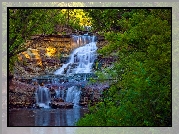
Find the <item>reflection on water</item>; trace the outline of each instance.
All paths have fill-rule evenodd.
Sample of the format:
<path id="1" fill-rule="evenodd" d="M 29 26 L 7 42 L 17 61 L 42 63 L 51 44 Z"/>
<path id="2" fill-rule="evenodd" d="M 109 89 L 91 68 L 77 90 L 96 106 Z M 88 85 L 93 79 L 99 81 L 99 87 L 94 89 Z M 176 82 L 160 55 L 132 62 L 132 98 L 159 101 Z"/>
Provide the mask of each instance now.
<path id="1" fill-rule="evenodd" d="M 87 109 L 86 108 L 82 108 L 76 107 L 78 108 L 68 109 L 13 109 L 9 111 L 9 126 L 74 126 L 76 121 L 83 116 L 84 116 L 85 113 L 87 113 Z"/>
<path id="2" fill-rule="evenodd" d="M 50 120 L 51 112 L 49 110 L 43 109 L 45 110 L 40 110 L 35 113 L 35 126 L 46 126 L 50 125 Z"/>
<path id="3" fill-rule="evenodd" d="M 69 114 L 73 111 L 71 111 L 72 109 L 68 111 L 66 111 L 66 120 L 68 125 L 71 126 L 73 125 L 73 121 L 75 121 L 75 122 L 79 119 L 80 115 L 80 113 L 78 109 L 80 108 L 75 108 L 73 109 L 74 111 L 73 110 L 74 114 Z M 72 119 L 72 120 L 71 121 L 71 119 Z"/>

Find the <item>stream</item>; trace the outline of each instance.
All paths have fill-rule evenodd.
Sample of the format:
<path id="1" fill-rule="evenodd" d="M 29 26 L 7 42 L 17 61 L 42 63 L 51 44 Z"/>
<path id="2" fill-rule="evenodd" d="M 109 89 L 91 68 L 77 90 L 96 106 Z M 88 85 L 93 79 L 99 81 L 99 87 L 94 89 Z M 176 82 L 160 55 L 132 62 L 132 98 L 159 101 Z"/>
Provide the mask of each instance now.
<path id="1" fill-rule="evenodd" d="M 76 121 L 80 119 L 88 111 L 87 107 L 80 106 L 79 104 L 81 92 L 80 84 L 86 85 L 87 81 L 87 74 L 93 74 L 92 68 L 94 61 L 97 56 L 96 51 L 97 49 L 95 36 L 83 35 L 79 36 L 73 35 L 73 42 L 77 47 L 72 52 L 67 63 L 63 64 L 63 66 L 54 72 L 52 79 L 37 89 L 35 94 L 36 102 L 39 108 L 33 108 L 9 109 L 9 126 L 74 126 Z M 63 100 L 60 105 L 68 104 L 66 105 L 71 105 L 74 107 L 65 109 L 63 108 L 59 108 L 53 109 L 50 104 L 52 100 L 59 99 Z M 54 96 L 51 95 L 49 89 L 51 89 L 55 86 L 56 87 L 55 91 Z M 68 78 L 68 80 L 64 82 L 64 78 Z M 60 78 L 63 77 L 63 79 Z"/>

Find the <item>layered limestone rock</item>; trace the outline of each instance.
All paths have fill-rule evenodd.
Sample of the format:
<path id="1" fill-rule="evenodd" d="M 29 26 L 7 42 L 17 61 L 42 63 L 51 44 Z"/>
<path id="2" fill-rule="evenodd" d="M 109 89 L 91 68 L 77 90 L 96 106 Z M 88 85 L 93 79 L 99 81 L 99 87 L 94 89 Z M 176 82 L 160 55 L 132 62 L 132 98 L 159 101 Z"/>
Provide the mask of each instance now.
<path id="1" fill-rule="evenodd" d="M 71 39 L 70 37 L 52 36 L 47 36 L 45 37 L 37 37 L 27 43 L 31 42 L 30 43 L 29 47 L 30 46 L 27 50 L 23 52 L 18 55 L 18 61 L 19 62 L 15 63 L 15 70 L 14 75 L 17 77 L 21 77 L 25 76 L 28 77 L 32 77 L 40 75 L 52 73 L 62 65 L 67 60 L 69 55 L 73 48 L 72 46 L 71 48 Z"/>

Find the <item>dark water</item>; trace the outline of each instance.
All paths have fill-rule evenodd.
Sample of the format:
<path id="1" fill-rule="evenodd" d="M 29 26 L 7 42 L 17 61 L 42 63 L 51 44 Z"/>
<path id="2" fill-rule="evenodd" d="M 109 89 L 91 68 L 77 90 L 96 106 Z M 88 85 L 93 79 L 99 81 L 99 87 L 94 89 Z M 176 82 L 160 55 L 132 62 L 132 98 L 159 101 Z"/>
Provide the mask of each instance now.
<path id="1" fill-rule="evenodd" d="M 80 118 L 84 116 L 85 112 L 86 114 L 88 110 L 87 108 L 75 108 L 71 109 L 13 109 L 9 110 L 9 126 L 75 126 L 75 122 Z"/>

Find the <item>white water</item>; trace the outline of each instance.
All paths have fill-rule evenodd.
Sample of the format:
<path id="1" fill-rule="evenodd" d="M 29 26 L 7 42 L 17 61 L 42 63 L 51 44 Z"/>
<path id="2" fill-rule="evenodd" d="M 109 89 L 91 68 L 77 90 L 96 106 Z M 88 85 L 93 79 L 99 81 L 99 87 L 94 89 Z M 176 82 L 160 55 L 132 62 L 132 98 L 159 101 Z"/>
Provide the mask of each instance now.
<path id="1" fill-rule="evenodd" d="M 36 103 L 37 103 L 39 107 L 48 108 L 49 108 L 49 104 L 51 99 L 50 95 L 49 90 L 47 87 L 39 86 L 38 90 L 36 92 Z"/>
<path id="2" fill-rule="evenodd" d="M 92 69 L 92 66 L 96 57 L 96 52 L 97 48 L 95 40 L 95 36 L 73 36 L 73 40 L 76 45 L 77 46 L 81 46 L 74 50 L 70 56 L 68 63 L 64 64 L 62 64 L 64 65 L 53 73 L 56 75 L 66 74 L 67 76 L 71 74 L 86 73 L 91 73 Z M 64 92 L 65 91 L 61 90 L 56 91 L 59 97 L 63 98 L 66 102 L 72 102 L 74 105 L 74 107 L 78 106 L 80 98 L 80 93 L 81 93 L 80 89 L 76 86 L 72 86 L 66 90 L 66 97 L 64 97 Z"/>
<path id="3" fill-rule="evenodd" d="M 65 64 L 59 69 L 54 72 L 55 75 L 64 74 L 68 74 L 85 73 L 90 73 L 92 68 L 92 63 L 93 65 L 94 60 L 96 57 L 96 52 L 97 48 L 96 46 L 96 42 L 94 42 L 95 36 L 89 37 L 91 36 L 83 36 L 79 37 L 74 37 L 77 44 L 78 45 L 80 45 L 80 42 L 83 42 L 84 44 L 88 41 L 89 43 L 83 46 L 79 47 L 74 50 L 70 56 L 69 62 Z"/>
<path id="4" fill-rule="evenodd" d="M 91 73 L 92 69 L 92 65 L 96 57 L 96 51 L 97 49 L 95 40 L 95 36 L 92 36 L 84 35 L 82 36 L 73 36 L 73 44 L 75 49 L 74 50 L 70 56 L 68 63 L 64 64 L 62 64 L 64 65 L 53 73 L 56 75 L 66 75 L 82 73 Z M 55 90 L 56 94 L 56 98 L 61 98 L 67 102 L 70 102 L 74 104 L 74 107 L 78 106 L 80 98 L 81 91 L 80 90 L 77 86 L 73 86 L 67 89 L 60 89 Z M 37 103 L 40 107 L 49 108 L 49 104 L 51 99 L 49 91 L 49 89 L 45 87 L 39 87 L 36 94 L 36 101 Z M 52 80 L 52 84 L 58 84 L 58 79 L 53 78 L 55 79 Z"/>
<path id="5" fill-rule="evenodd" d="M 64 101 L 68 102 L 72 102 L 74 105 L 74 107 L 78 106 L 80 98 L 80 93 L 81 93 L 80 89 L 76 86 L 71 86 L 73 87 L 68 88 L 67 93 L 66 100 Z"/>

